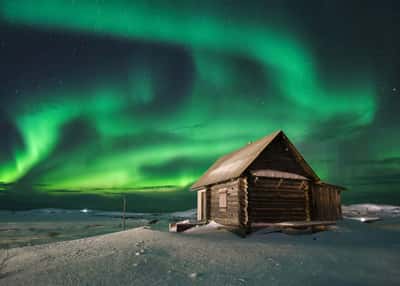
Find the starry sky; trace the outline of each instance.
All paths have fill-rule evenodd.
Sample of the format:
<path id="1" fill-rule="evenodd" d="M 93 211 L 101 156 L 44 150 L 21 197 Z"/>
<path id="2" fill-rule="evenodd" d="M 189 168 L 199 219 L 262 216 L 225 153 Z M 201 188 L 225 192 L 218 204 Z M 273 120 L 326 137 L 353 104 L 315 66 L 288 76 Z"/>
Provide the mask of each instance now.
<path id="1" fill-rule="evenodd" d="M 0 0 L 0 208 L 15 209 L 45 207 L 119 209 L 122 195 L 128 196 L 129 211 L 165 211 L 192 208 L 195 204 L 195 196 L 187 188 L 220 156 L 279 129 L 284 131 L 322 179 L 349 188 L 343 196 L 344 203 L 365 202 L 400 204 L 400 37 L 400 3 L 396 1 L 323 1 L 215 1 L 41 0 Z"/>

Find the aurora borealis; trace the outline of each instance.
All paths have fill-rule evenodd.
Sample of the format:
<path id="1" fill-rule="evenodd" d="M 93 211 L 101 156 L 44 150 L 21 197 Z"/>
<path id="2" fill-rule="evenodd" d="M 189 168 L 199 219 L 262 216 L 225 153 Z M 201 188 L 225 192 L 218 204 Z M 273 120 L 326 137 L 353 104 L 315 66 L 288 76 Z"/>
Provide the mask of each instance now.
<path id="1" fill-rule="evenodd" d="M 85 206 L 106 208 L 112 197 L 123 193 L 131 195 L 130 205 L 139 210 L 158 210 L 188 208 L 193 205 L 193 196 L 186 190 L 219 156 L 278 129 L 283 129 L 322 179 L 346 186 L 351 191 L 343 196 L 345 201 L 368 201 L 400 203 L 400 141 L 398 108 L 400 103 L 398 17 L 399 5 L 393 1 L 270 1 L 266 4 L 261 1 L 172 1 L 82 0 L 0 0 L 1 50 L 0 129 L 2 136 L 0 151 L 0 208 L 18 208 L 19 203 L 26 207 L 53 206 L 74 207 Z"/>

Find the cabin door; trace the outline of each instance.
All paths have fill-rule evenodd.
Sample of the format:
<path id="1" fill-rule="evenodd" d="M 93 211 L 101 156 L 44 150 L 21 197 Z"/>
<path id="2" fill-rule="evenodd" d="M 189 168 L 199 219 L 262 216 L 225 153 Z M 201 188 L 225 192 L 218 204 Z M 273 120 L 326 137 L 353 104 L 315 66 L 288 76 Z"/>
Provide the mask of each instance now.
<path id="1" fill-rule="evenodd" d="M 200 221 L 204 221 L 207 219 L 206 208 L 207 201 L 206 203 L 206 189 L 205 189 L 203 190 L 198 191 L 197 196 L 197 220 Z"/>

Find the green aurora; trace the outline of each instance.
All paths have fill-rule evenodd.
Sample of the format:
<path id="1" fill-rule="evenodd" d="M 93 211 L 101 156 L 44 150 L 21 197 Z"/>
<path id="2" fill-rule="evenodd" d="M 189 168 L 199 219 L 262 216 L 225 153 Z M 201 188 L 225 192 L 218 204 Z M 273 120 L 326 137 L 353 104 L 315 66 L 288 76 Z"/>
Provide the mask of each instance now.
<path id="1" fill-rule="evenodd" d="M 400 147 L 397 134 L 379 147 L 376 142 L 358 150 L 352 142 L 361 142 L 378 122 L 381 102 L 379 87 L 380 79 L 372 69 L 350 64 L 328 69 L 317 54 L 305 32 L 299 29 L 287 14 L 277 18 L 273 12 L 255 13 L 258 4 L 244 6 L 206 1 L 201 5 L 188 1 L 106 1 L 92 1 L 42 0 L 31 1 L 15 0 L 0 0 L 0 19 L 5 25 L 48 33 L 86 35 L 110 41 L 120 40 L 147 45 L 166 45 L 168 50 L 180 50 L 189 63 L 182 64 L 171 55 L 157 56 L 143 48 L 124 59 L 123 67 L 99 66 L 92 75 L 81 78 L 70 75 L 65 77 L 66 83 L 59 87 L 43 82 L 41 90 L 28 89 L 23 99 L 9 101 L 1 106 L 4 116 L 15 128 L 20 141 L 0 154 L 0 179 L 4 192 L 25 193 L 25 189 L 38 194 L 60 196 L 61 190 L 84 194 L 105 194 L 162 192 L 178 197 L 219 156 L 278 129 L 283 129 L 299 147 L 321 178 L 342 184 L 359 193 L 371 192 L 376 187 L 366 186 L 356 180 L 378 169 L 385 175 L 399 170 Z M 357 166 L 363 160 L 373 162 L 360 170 Z M 185 66 L 176 72 L 176 65 Z M 346 145 L 351 149 L 343 152 Z"/>

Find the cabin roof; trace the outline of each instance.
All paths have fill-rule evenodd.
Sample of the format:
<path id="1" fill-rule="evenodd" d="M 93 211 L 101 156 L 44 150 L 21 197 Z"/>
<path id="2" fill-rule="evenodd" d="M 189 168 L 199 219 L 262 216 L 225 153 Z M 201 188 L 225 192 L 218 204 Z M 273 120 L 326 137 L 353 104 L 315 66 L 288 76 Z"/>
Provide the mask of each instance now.
<path id="1" fill-rule="evenodd" d="M 347 189 L 345 187 L 341 186 L 328 183 L 322 181 L 318 181 L 317 184 L 320 185 L 329 187 L 335 189 L 342 191 L 346 191 Z"/>
<path id="2" fill-rule="evenodd" d="M 250 165 L 273 140 L 279 136 L 283 136 L 288 146 L 295 154 L 296 159 L 311 178 L 318 181 L 319 178 L 290 141 L 289 141 L 283 131 L 279 130 L 254 142 L 249 144 L 218 159 L 205 173 L 200 179 L 191 186 L 191 190 L 195 190 L 205 186 L 221 182 L 241 176 L 242 174 Z"/>

